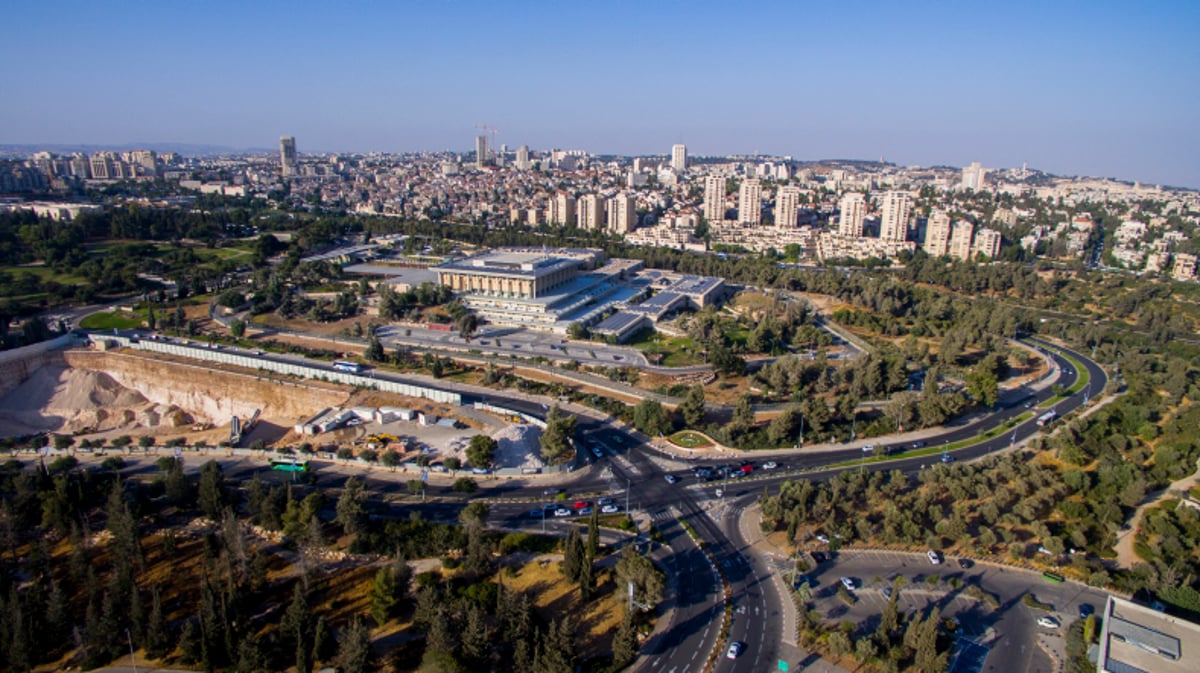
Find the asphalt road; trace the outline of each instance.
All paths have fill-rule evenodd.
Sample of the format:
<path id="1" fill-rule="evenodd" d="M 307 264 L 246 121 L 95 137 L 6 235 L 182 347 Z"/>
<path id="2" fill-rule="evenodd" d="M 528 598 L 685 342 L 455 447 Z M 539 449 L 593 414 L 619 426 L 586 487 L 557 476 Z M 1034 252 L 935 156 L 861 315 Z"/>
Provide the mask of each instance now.
<path id="1" fill-rule="evenodd" d="M 727 646 L 729 641 L 717 642 L 724 603 L 715 573 L 718 566 L 729 581 L 734 612 L 729 639 L 747 643 L 746 651 L 736 660 L 727 660 L 721 652 L 715 671 L 774 671 L 778 655 L 793 656 L 793 652 L 781 651 L 780 615 L 785 598 L 768 586 L 770 569 L 759 565 L 744 552 L 745 542 L 737 531 L 710 518 L 701 505 L 714 489 L 697 485 L 688 471 L 675 471 L 683 483 L 667 484 L 665 471 L 651 456 L 654 447 L 640 443 L 636 436 L 609 422 L 578 416 L 578 437 L 586 447 L 598 446 L 605 455 L 581 472 L 568 488 L 573 495 L 607 493 L 648 514 L 665 539 L 669 552 L 663 561 L 674 575 L 676 588 L 668 628 L 645 645 L 637 669 L 668 673 L 693 673 L 702 670 L 712 648 Z M 510 522 L 547 498 L 537 479 L 513 479 L 488 487 L 473 498 L 513 498 L 515 502 L 493 504 L 491 519 L 496 523 Z M 1027 411 L 1045 412 L 1036 405 L 1052 394 L 1044 390 L 1033 397 L 1023 391 L 1007 396 L 984 423 L 957 427 L 927 441 L 929 446 L 947 445 L 979 434 Z M 821 471 L 821 466 L 860 459 L 863 453 L 858 448 L 815 454 L 796 453 L 783 460 L 791 470 L 806 468 L 805 478 L 825 478 L 848 467 Z M 952 452 L 958 461 L 981 457 L 1029 437 L 1041 430 L 1032 418 L 982 444 Z M 731 481 L 727 498 L 748 500 L 797 475 L 784 469 L 764 478 Z M 1102 392 L 1106 379 L 1103 371 L 1080 354 L 1071 354 L 1089 369 L 1091 378 L 1087 389 L 1052 406 L 1060 416 L 1082 405 L 1085 398 Z M 463 395 L 464 404 L 487 400 L 538 417 L 545 415 L 544 405 L 492 391 Z M 402 492 L 407 477 L 376 468 L 369 476 L 370 491 L 384 495 Z M 899 469 L 913 473 L 941 463 L 936 454 L 865 465 L 866 469 Z M 430 503 L 419 510 L 438 521 L 455 519 L 465 500 Z M 1018 616 L 1010 623 L 996 623 L 1013 643 L 1027 641 L 1029 634 Z M 1054 354 L 1056 365 L 1062 369 L 1061 384 L 1069 389 L 1078 375 L 1068 360 Z M 328 470 L 322 482 L 335 486 L 347 476 L 345 469 Z M 715 567 L 680 524 L 686 521 L 713 557 Z M 444 488 L 430 487 L 430 496 L 460 497 Z M 415 382 L 405 376 L 376 372 L 376 378 Z M 295 361 L 300 358 L 262 354 L 263 359 Z M 230 465 L 231 470 L 262 468 L 243 460 L 244 465 Z M 1028 588 L 1029 579 L 1021 576 L 1012 587 Z M 1024 670 L 1024 666 L 995 668 L 995 670 Z M 1021 650 L 1007 647 L 1005 657 Z M 988 667 L 999 666 L 989 658 Z"/>

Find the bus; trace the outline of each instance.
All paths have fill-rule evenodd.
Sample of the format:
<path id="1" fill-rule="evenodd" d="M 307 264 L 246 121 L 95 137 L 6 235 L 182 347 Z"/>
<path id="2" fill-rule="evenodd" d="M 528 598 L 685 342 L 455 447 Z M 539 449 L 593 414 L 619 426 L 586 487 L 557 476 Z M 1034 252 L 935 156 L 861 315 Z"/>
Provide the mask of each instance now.
<path id="1" fill-rule="evenodd" d="M 1054 421 L 1057 417 L 1057 413 L 1052 410 L 1045 413 L 1038 417 L 1037 422 L 1037 426 L 1043 427 L 1049 424 Z"/>
<path id="2" fill-rule="evenodd" d="M 333 369 L 339 371 L 357 373 L 361 371 L 362 367 L 359 363 L 351 361 L 341 360 L 335 360 L 332 364 Z"/>
<path id="3" fill-rule="evenodd" d="M 275 471 L 292 472 L 307 472 L 309 469 L 309 462 L 306 460 L 300 460 L 293 458 L 278 458 L 269 460 L 270 469 Z"/>

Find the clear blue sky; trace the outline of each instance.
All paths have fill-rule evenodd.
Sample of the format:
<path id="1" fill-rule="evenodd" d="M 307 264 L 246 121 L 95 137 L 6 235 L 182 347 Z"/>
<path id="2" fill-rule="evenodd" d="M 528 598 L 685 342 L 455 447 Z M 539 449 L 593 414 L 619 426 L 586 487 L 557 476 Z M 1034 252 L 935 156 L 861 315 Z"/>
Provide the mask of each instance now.
<path id="1" fill-rule="evenodd" d="M 480 122 L 499 128 L 498 143 L 578 149 L 599 153 L 666 153 L 673 142 L 685 142 L 693 154 L 770 153 L 805 158 L 883 158 L 903 164 L 1018 166 L 1024 161 L 1044 170 L 1200 187 L 1200 1 L 890 2 L 843 1 L 757 3 L 611 0 L 603 2 L 174 2 L 92 2 L 7 0 L 0 4 L 0 143 L 202 143 L 243 147 L 274 147 L 282 134 L 296 135 L 299 151 L 469 149 Z"/>

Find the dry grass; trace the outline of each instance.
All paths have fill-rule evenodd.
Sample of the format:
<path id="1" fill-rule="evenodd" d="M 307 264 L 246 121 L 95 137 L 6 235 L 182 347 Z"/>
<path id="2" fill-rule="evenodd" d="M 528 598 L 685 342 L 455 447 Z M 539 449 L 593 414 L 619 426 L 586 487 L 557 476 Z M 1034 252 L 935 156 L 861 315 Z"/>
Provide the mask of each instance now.
<path id="1" fill-rule="evenodd" d="M 599 571 L 597 594 L 602 597 L 594 599 L 585 605 L 581 605 L 578 588 L 564 577 L 559 570 L 560 563 L 543 558 L 520 566 L 515 577 L 505 576 L 504 581 L 506 588 L 528 592 L 534 600 L 535 608 L 544 619 L 559 618 L 565 615 L 571 615 L 575 623 L 580 655 L 585 658 L 611 651 L 612 638 L 619 626 L 623 608 L 620 593 L 616 591 L 611 570 L 606 569 Z"/>

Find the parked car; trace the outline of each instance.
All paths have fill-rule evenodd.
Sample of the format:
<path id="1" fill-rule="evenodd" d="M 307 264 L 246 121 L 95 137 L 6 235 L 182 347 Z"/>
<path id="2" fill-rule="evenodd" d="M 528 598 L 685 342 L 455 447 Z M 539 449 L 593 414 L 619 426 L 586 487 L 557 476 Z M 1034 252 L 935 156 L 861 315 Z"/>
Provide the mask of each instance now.
<path id="1" fill-rule="evenodd" d="M 778 468 L 778 464 L 774 461 L 769 461 L 763 464 L 762 469 L 766 470 L 770 470 Z"/>
<path id="2" fill-rule="evenodd" d="M 616 513 L 620 511 L 620 507 L 614 504 L 608 504 L 601 507 L 601 512 L 607 514 Z"/>
<path id="3" fill-rule="evenodd" d="M 591 514 L 594 508 L 590 507 L 585 507 L 579 510 L 578 510 L 577 514 L 581 516 L 586 516 Z"/>
<path id="4" fill-rule="evenodd" d="M 541 508 L 545 511 L 554 511 L 560 507 L 556 504 L 550 503 L 545 503 Z"/>
<path id="5" fill-rule="evenodd" d="M 848 591 L 854 591 L 856 588 L 856 584 L 853 578 L 846 577 L 841 577 L 840 581 L 843 587 Z"/>
<path id="6" fill-rule="evenodd" d="M 543 518 L 545 515 L 545 511 L 541 509 L 534 509 L 529 512 L 529 516 L 532 518 Z"/>
<path id="7" fill-rule="evenodd" d="M 884 598 L 890 600 L 894 593 L 893 587 L 885 587 L 882 591 Z"/>
<path id="8" fill-rule="evenodd" d="M 940 565 L 942 561 L 940 555 L 935 551 L 931 550 L 927 552 L 927 556 L 929 560 L 932 565 Z"/>
<path id="9" fill-rule="evenodd" d="M 818 541 L 825 544 L 829 544 L 829 537 L 823 534 L 817 534 L 815 537 Z"/>
<path id="10" fill-rule="evenodd" d="M 572 512 L 571 510 L 564 508 L 557 508 L 554 512 L 554 517 L 566 517 L 571 516 Z"/>
<path id="11" fill-rule="evenodd" d="M 1094 614 L 1095 610 L 1094 606 L 1088 603 L 1081 603 L 1079 606 L 1079 616 L 1081 619 L 1085 619 L 1093 614 Z"/>
<path id="12" fill-rule="evenodd" d="M 590 506 L 591 503 L 582 500 L 578 500 L 573 503 L 573 509 L 579 510 Z"/>
<path id="13" fill-rule="evenodd" d="M 595 457 L 599 458 L 603 457 L 603 451 L 599 447 L 593 446 L 591 450 Z"/>
<path id="14" fill-rule="evenodd" d="M 912 448 L 914 449 L 918 449 L 923 448 L 926 446 L 926 442 L 922 441 L 917 441 L 912 443 Z"/>
<path id="15" fill-rule="evenodd" d="M 1037 620 L 1037 624 L 1042 627 L 1051 629 L 1055 629 L 1059 628 L 1060 624 L 1056 618 L 1049 616 L 1042 616 Z"/>
<path id="16" fill-rule="evenodd" d="M 613 498 L 609 497 L 602 497 L 597 500 L 597 504 L 602 506 L 607 505 L 613 504 L 615 502 Z"/>
<path id="17" fill-rule="evenodd" d="M 744 650 L 744 644 L 736 641 L 731 643 L 727 651 L 727 659 L 737 659 Z"/>
<path id="18" fill-rule="evenodd" d="M 678 478 L 671 474 L 667 474 L 664 478 L 668 484 L 675 484 L 678 480 Z"/>

